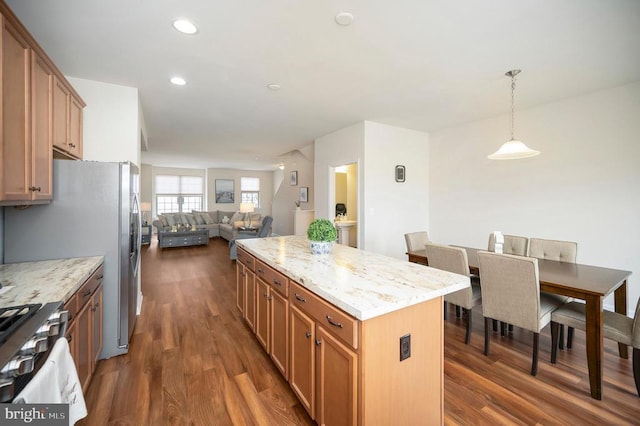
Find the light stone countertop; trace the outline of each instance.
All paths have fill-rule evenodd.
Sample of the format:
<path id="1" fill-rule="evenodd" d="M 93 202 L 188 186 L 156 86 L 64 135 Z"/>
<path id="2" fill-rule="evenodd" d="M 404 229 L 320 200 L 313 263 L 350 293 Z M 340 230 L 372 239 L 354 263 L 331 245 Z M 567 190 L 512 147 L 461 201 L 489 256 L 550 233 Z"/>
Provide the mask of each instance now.
<path id="1" fill-rule="evenodd" d="M 3 286 L 0 290 L 0 308 L 26 304 L 55 302 L 59 301 L 66 302 L 99 267 L 105 261 L 103 256 L 87 257 L 5 264 L 0 265 L 0 282 Z"/>
<path id="2" fill-rule="evenodd" d="M 398 310 L 469 287 L 470 283 L 469 277 L 440 270 L 398 259 L 337 244 L 333 246 L 331 253 L 327 255 L 315 255 L 311 253 L 309 242 L 305 236 L 285 236 L 275 237 L 237 240 L 237 244 L 248 252 L 289 277 L 317 295 L 358 319 L 365 320 Z"/>

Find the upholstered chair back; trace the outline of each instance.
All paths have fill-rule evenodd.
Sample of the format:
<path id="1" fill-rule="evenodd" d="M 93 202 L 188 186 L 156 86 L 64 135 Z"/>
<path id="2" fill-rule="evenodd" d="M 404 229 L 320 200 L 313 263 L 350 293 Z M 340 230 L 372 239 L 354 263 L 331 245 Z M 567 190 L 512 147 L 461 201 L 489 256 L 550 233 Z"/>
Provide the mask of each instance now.
<path id="1" fill-rule="evenodd" d="M 541 259 L 548 259 L 572 263 L 576 263 L 577 251 L 577 243 L 568 241 L 549 240 L 545 239 L 531 238 L 530 241 L 529 252 L 529 256 Z"/>
<path id="2" fill-rule="evenodd" d="M 261 238 L 267 237 L 270 235 L 272 227 L 273 218 L 270 216 L 265 216 L 260 227 L 257 232 L 256 237 Z"/>
<path id="3" fill-rule="evenodd" d="M 510 254 L 522 256 L 527 256 L 528 238 L 519 236 L 508 235 L 504 235 L 503 254 Z M 488 251 L 493 252 L 495 251 L 495 235 L 490 232 L 488 246 Z"/>
<path id="4" fill-rule="evenodd" d="M 455 273 L 462 275 L 469 276 L 469 270 L 467 254 L 465 249 L 461 248 L 431 243 L 425 245 L 429 267 Z M 445 295 L 444 301 L 470 310 L 474 305 L 474 295 L 471 287 Z"/>
<path id="5" fill-rule="evenodd" d="M 409 233 L 405 234 L 406 247 L 408 252 L 420 250 L 424 250 L 425 246 L 429 241 L 429 239 L 427 231 L 419 231 L 417 232 Z"/>
<path id="6" fill-rule="evenodd" d="M 482 290 L 482 301 L 483 316 L 517 326 L 538 333 L 542 327 L 540 323 L 540 299 L 539 282 L 538 259 L 505 254 L 499 254 L 488 252 L 478 252 L 478 257 Z"/>
<path id="7" fill-rule="evenodd" d="M 640 349 L 640 299 L 639 297 L 637 304 L 634 316 L 632 328 L 632 334 L 631 343 L 634 348 Z"/>

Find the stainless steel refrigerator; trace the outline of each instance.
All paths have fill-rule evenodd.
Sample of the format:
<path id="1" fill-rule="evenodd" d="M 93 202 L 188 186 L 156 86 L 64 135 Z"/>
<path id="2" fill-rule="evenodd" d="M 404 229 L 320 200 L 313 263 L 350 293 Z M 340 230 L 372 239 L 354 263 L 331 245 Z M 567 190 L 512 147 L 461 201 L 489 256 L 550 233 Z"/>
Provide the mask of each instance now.
<path id="1" fill-rule="evenodd" d="M 103 347 L 100 358 L 107 358 L 126 353 L 136 318 L 141 237 L 140 233 L 141 219 L 138 199 L 139 185 L 139 168 L 131 163 L 118 163 L 60 160 L 55 159 L 53 163 L 53 201 L 46 205 L 35 205 L 25 209 L 5 207 L 4 259 L 6 263 L 101 255 L 105 257 L 103 285 Z"/>

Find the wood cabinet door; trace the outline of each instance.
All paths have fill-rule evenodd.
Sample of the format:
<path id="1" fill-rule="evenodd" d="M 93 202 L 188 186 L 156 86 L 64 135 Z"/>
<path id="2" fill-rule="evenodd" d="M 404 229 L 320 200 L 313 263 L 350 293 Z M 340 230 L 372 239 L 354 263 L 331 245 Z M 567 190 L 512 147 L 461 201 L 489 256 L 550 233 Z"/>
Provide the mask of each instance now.
<path id="1" fill-rule="evenodd" d="M 357 355 L 331 335 L 322 326 L 316 325 L 316 363 L 317 375 L 316 379 L 317 393 L 317 412 L 316 420 L 319 425 L 356 425 L 357 421 Z"/>
<path id="2" fill-rule="evenodd" d="M 236 262 L 236 305 L 242 314 L 244 314 L 245 287 L 246 273 L 246 269 L 243 264 Z"/>
<path id="3" fill-rule="evenodd" d="M 31 50 L 31 128 L 32 150 L 31 184 L 32 200 L 52 200 L 52 144 L 53 138 L 52 131 L 52 110 L 53 72 L 35 52 Z"/>
<path id="4" fill-rule="evenodd" d="M 82 135 L 82 122 L 83 106 L 72 96 L 70 96 L 69 107 L 69 135 L 68 139 L 69 141 L 69 153 L 81 160 L 82 158 L 82 148 L 83 144 Z"/>
<path id="5" fill-rule="evenodd" d="M 29 84 L 30 50 L 28 44 L 12 25 L 0 16 L 2 21 L 1 42 L 1 77 L 2 112 L 0 150 L 0 163 L 2 167 L 0 174 L 0 200 L 31 200 L 30 186 L 31 178 L 31 146 L 29 122 L 30 94 Z"/>
<path id="6" fill-rule="evenodd" d="M 102 332 L 103 326 L 103 288 L 101 285 L 94 294 L 90 302 L 91 306 L 91 368 L 90 370 L 92 374 L 95 369 L 102 347 L 103 343 L 103 336 Z"/>
<path id="7" fill-rule="evenodd" d="M 270 303 L 271 303 L 270 322 L 270 333 L 271 337 L 270 348 L 270 354 L 273 361 L 285 379 L 288 379 L 289 359 L 289 321 L 288 313 L 289 307 L 289 301 L 278 292 L 272 289 Z"/>
<path id="8" fill-rule="evenodd" d="M 70 321 L 65 334 L 65 338 L 67 339 L 69 346 L 71 355 L 74 361 L 75 366 L 77 371 L 79 371 L 78 341 L 78 324 L 77 320 L 70 317 L 69 319 Z"/>
<path id="9" fill-rule="evenodd" d="M 244 317 L 249 326 L 251 330 L 255 332 L 256 304 L 256 280 L 255 273 L 248 268 L 245 267 L 245 302 Z"/>
<path id="10" fill-rule="evenodd" d="M 269 352 L 270 346 L 270 328 L 269 324 L 270 316 L 270 305 L 271 293 L 269 285 L 259 278 L 256 278 L 256 312 L 255 331 L 257 339 L 267 352 Z"/>
<path id="11" fill-rule="evenodd" d="M 289 382 L 294 392 L 298 397 L 301 403 L 311 418 L 315 417 L 315 322 L 292 304 L 290 308 L 290 365 Z"/>
<path id="12" fill-rule="evenodd" d="M 87 303 L 81 310 L 76 319 L 77 329 L 76 338 L 77 336 L 77 364 L 78 376 L 83 389 L 86 390 L 91 373 L 91 320 L 92 312 L 90 308 L 90 303 Z"/>
<path id="13" fill-rule="evenodd" d="M 62 82 L 56 78 L 54 78 L 53 93 L 53 119 L 52 123 L 53 127 L 53 146 L 58 149 L 63 151 L 68 152 L 69 148 L 68 141 L 69 109 L 69 104 L 70 92 Z"/>

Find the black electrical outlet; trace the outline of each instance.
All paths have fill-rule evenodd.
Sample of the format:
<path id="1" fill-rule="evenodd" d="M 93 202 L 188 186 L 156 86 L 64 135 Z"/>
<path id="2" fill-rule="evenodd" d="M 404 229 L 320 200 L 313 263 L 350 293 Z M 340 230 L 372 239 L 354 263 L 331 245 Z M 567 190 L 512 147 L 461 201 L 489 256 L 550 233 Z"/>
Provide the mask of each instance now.
<path id="1" fill-rule="evenodd" d="M 400 338 L 400 361 L 402 361 L 410 357 L 411 355 L 411 334 L 407 334 L 401 337 Z"/>

